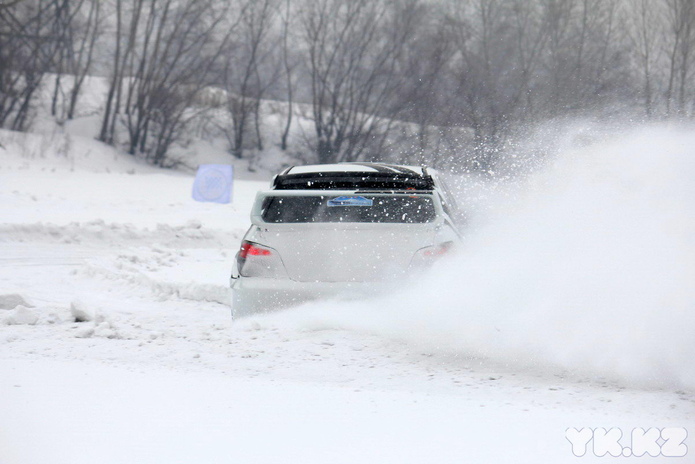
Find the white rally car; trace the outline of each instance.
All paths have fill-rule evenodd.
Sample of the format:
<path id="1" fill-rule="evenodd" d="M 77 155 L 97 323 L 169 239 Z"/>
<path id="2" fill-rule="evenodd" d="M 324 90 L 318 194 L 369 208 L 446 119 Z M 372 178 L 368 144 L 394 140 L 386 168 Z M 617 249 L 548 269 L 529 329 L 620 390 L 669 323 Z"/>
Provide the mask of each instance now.
<path id="1" fill-rule="evenodd" d="M 390 282 L 401 280 L 414 270 L 421 269 L 451 250 L 459 239 L 456 223 L 460 216 L 453 198 L 437 173 L 424 167 L 404 166 L 376 163 L 342 163 L 292 167 L 275 176 L 270 190 L 258 192 L 251 214 L 252 225 L 244 237 L 235 261 L 231 277 L 233 316 L 238 317 L 288 306 L 316 298 L 368 294 Z"/>

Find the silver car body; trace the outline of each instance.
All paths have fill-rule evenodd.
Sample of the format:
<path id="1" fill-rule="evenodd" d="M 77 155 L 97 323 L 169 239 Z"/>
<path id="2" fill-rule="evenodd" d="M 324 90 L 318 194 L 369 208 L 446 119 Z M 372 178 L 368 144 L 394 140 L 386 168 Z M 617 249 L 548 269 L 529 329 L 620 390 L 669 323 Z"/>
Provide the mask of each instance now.
<path id="1" fill-rule="evenodd" d="M 258 192 L 251 214 L 251 226 L 245 235 L 232 272 L 231 284 L 233 293 L 232 310 L 235 317 L 267 311 L 323 297 L 357 297 L 377 291 L 406 278 L 409 273 L 428 264 L 449 249 L 459 238 L 451 213 L 453 203 L 440 188 L 435 173 L 425 168 L 376 164 L 345 164 L 304 166 L 286 170 L 283 175 L 289 186 L 282 187 L 275 178 L 271 190 Z M 417 182 L 417 177 L 427 178 L 431 189 L 404 188 L 406 189 L 381 188 L 400 184 L 388 184 L 387 168 L 407 173 Z M 351 181 L 343 179 L 356 179 L 353 188 L 348 188 Z M 379 178 L 370 177 L 379 171 Z M 299 177 L 299 184 L 290 184 Z M 310 179 L 315 175 L 319 183 Z"/>

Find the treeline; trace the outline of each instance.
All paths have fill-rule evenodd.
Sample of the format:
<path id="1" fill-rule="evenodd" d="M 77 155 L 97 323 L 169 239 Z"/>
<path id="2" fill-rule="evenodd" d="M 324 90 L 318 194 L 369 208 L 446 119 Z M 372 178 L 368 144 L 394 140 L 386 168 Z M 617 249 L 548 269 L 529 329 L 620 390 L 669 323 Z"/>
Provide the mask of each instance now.
<path id="1" fill-rule="evenodd" d="M 646 119 L 692 119 L 695 112 L 694 64 L 695 34 L 695 0 L 51 0 L 6 0 L 0 4 L 0 127 L 27 130 L 36 93 L 48 74 L 54 81 L 51 113 L 61 120 L 74 118 L 85 76 L 92 74 L 108 77 L 99 139 L 110 144 L 122 143 L 129 152 L 165 167 L 169 150 L 192 122 L 212 111 L 224 113 L 230 122 L 223 127 L 232 155 L 242 157 L 271 143 L 288 150 L 297 106 L 306 105 L 312 132 L 294 140 L 314 161 L 329 162 L 387 158 L 410 162 L 451 163 L 482 169 L 492 167 L 509 137 L 526 127 L 558 118 L 592 115 Z M 283 100 L 287 109 L 272 141 L 264 131 L 262 100 Z"/>

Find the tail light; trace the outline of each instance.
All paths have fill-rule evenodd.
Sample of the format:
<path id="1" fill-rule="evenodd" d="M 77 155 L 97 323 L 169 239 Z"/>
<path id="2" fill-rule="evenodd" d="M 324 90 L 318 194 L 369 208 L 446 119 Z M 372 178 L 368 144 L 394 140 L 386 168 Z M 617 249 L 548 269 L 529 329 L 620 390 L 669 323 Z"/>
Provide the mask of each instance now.
<path id="1" fill-rule="evenodd" d="M 454 247 L 454 241 L 446 241 L 433 246 L 423 248 L 417 251 L 412 260 L 410 267 L 417 269 L 428 267 L 442 257 L 451 253 Z"/>
<path id="2" fill-rule="evenodd" d="M 272 278 L 287 277 L 284 265 L 277 251 L 269 247 L 245 240 L 242 243 L 239 251 L 237 255 L 237 268 L 241 276 L 250 277 L 268 277 Z"/>
<path id="3" fill-rule="evenodd" d="M 248 255 L 255 256 L 268 256 L 272 255 L 272 251 L 270 249 L 248 241 L 244 241 L 241 246 L 238 257 L 238 259 L 246 260 Z"/>
<path id="4" fill-rule="evenodd" d="M 434 246 L 425 248 L 420 250 L 425 257 L 434 258 L 443 256 L 449 253 L 452 248 L 454 244 L 451 240 Z"/>

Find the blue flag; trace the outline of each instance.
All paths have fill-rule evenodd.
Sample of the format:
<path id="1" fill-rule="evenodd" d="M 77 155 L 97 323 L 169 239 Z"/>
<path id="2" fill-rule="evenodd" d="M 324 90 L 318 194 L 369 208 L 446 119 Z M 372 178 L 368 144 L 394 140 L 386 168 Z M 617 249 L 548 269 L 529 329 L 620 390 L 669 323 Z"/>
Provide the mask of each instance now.
<path id="1" fill-rule="evenodd" d="M 194 200 L 204 202 L 230 203 L 233 180 L 233 167 L 229 165 L 206 164 L 204 165 L 199 165 L 193 187 L 192 196 Z"/>

